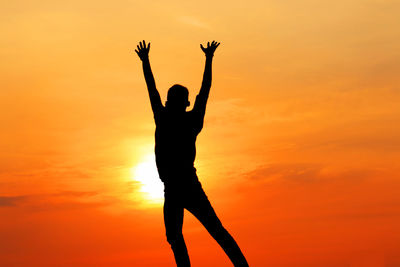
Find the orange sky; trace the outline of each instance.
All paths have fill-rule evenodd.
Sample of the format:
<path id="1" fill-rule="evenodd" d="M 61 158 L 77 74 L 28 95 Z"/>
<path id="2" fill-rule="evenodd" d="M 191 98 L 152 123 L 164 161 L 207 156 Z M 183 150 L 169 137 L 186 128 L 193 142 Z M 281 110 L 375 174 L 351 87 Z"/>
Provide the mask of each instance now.
<path id="1" fill-rule="evenodd" d="M 154 125 L 140 62 L 133 50 L 141 39 L 152 42 L 150 58 L 158 89 L 164 102 L 167 90 L 174 82 L 188 86 L 192 103 L 201 83 L 204 60 L 199 44 L 213 39 L 222 42 L 214 57 L 213 82 L 204 128 L 197 141 L 198 152 L 196 163 L 200 180 L 223 223 L 239 243 L 251 266 L 358 267 L 400 266 L 400 168 L 400 75 L 400 3 L 394 0 L 314 1 L 167 1 L 48 1 L 15 0 L 1 3 L 0 120 L 0 266 L 174 266 L 173 256 L 165 239 L 161 205 L 145 193 L 137 169 L 147 161 L 153 150 Z M 194 218 L 187 212 L 183 229 L 193 266 L 231 266 L 223 252 Z"/>

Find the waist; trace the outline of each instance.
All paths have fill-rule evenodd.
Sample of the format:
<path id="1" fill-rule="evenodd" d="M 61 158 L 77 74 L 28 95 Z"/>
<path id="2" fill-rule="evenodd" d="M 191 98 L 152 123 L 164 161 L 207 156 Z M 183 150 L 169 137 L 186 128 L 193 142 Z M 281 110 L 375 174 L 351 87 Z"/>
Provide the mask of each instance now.
<path id="1" fill-rule="evenodd" d="M 202 186 L 196 175 L 196 177 L 194 178 L 181 181 L 173 179 L 167 179 L 164 183 L 164 196 L 171 195 L 191 195 L 198 191 L 203 191 Z"/>
<path id="2" fill-rule="evenodd" d="M 172 165 L 157 164 L 156 163 L 160 178 L 165 177 L 172 177 L 176 176 L 181 177 L 179 176 L 186 177 L 197 177 L 196 170 L 196 169 L 193 164 L 184 165 L 178 164 L 180 165 Z"/>

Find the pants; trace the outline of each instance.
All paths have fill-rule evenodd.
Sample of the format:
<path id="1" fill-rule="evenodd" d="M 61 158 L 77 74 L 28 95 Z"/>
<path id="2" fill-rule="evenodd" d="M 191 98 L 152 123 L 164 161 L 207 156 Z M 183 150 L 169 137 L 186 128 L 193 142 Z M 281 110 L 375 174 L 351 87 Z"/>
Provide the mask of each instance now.
<path id="1" fill-rule="evenodd" d="M 198 185 L 187 188 L 176 190 L 170 189 L 166 187 L 165 193 L 164 212 L 164 220 L 166 231 L 167 240 L 171 246 L 173 251 L 176 263 L 178 267 L 190 267 L 190 262 L 188 253 L 182 232 L 184 209 L 186 209 L 192 213 L 202 224 L 223 249 L 234 265 L 238 267 L 247 266 L 249 265 L 234 239 L 222 225 L 210 203 L 199 182 Z"/>

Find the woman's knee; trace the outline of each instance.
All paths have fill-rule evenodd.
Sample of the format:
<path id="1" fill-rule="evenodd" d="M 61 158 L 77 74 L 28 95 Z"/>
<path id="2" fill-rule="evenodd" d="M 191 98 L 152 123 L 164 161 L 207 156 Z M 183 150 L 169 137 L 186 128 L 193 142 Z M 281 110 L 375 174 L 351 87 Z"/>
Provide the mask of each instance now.
<path id="1" fill-rule="evenodd" d="M 178 245 L 179 244 L 183 242 L 184 244 L 184 240 L 183 235 L 182 233 L 177 233 L 167 232 L 166 234 L 167 242 L 172 246 Z"/>

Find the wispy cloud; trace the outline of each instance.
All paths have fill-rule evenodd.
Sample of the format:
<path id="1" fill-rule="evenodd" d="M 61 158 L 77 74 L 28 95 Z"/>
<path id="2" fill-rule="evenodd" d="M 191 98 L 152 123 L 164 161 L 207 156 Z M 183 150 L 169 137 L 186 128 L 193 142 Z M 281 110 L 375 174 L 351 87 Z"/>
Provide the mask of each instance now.
<path id="1" fill-rule="evenodd" d="M 47 210 L 58 209 L 56 210 L 74 209 L 88 207 L 99 207 L 106 206 L 113 203 L 109 198 L 101 197 L 98 192 L 90 191 L 63 191 L 59 192 L 46 194 L 31 194 L 11 196 L 0 196 L 0 207 L 27 207 L 31 211 L 43 210 Z"/>
<path id="2" fill-rule="evenodd" d="M 265 165 L 251 171 L 245 174 L 245 177 L 252 180 L 271 180 L 280 179 L 296 181 L 310 181 L 315 180 L 321 177 L 321 173 L 322 167 L 317 164 L 300 164 L 275 164 Z"/>
<path id="3" fill-rule="evenodd" d="M 17 206 L 20 202 L 25 200 L 27 198 L 24 196 L 0 196 L 0 207 L 8 207 Z"/>
<path id="4" fill-rule="evenodd" d="M 178 17 L 178 21 L 184 24 L 185 24 L 199 28 L 203 28 L 204 29 L 209 28 L 209 25 L 208 25 L 197 18 L 193 16 L 180 16 L 182 17 Z"/>
<path id="5" fill-rule="evenodd" d="M 246 179 L 254 181 L 282 181 L 280 182 L 288 181 L 298 183 L 315 183 L 325 181 L 336 181 L 338 180 L 349 181 L 356 183 L 370 179 L 387 175 L 384 170 L 382 170 L 375 168 L 348 168 L 336 169 L 326 165 L 314 163 L 273 163 L 269 164 L 263 165 L 243 174 Z"/>

